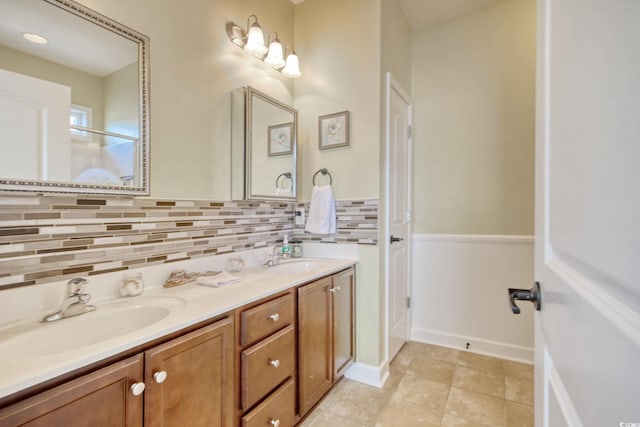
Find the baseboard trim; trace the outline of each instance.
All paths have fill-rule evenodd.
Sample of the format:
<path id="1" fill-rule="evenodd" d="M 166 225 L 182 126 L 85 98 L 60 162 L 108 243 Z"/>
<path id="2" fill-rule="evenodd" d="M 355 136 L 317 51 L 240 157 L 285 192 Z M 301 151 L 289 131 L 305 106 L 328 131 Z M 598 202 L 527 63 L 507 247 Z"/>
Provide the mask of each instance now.
<path id="1" fill-rule="evenodd" d="M 534 236 L 524 235 L 491 235 L 469 234 L 423 234 L 417 233 L 412 235 L 412 240 L 415 242 L 427 241 L 436 242 L 451 242 L 474 243 L 514 244 L 534 244 Z"/>
<path id="2" fill-rule="evenodd" d="M 345 377 L 352 380 L 379 388 L 383 387 L 389 376 L 389 364 L 387 360 L 385 360 L 377 367 L 372 365 L 356 362 L 345 372 Z"/>
<path id="3" fill-rule="evenodd" d="M 480 338 L 465 336 L 426 329 L 419 329 L 415 328 L 411 330 L 411 340 L 419 342 L 437 345 L 462 350 L 466 348 L 466 343 L 470 343 L 470 347 L 467 351 L 484 355 L 530 364 L 534 364 L 534 349 L 527 347 L 514 345 Z"/>

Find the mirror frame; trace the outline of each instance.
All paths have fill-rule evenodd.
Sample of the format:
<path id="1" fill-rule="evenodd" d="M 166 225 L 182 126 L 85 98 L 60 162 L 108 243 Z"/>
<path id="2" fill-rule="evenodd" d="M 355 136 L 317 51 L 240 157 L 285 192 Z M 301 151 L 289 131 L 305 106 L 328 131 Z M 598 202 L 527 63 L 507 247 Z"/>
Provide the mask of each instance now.
<path id="1" fill-rule="evenodd" d="M 138 169 L 140 174 L 140 185 L 128 187 L 107 185 L 84 184 L 69 182 L 51 182 L 35 180 L 24 180 L 0 179 L 0 191 L 14 191 L 46 193 L 66 193 L 120 195 L 150 195 L 149 182 L 149 41 L 148 37 L 95 11 L 72 0 L 41 0 L 55 7 L 58 7 L 76 16 L 117 34 L 130 40 L 138 45 L 139 79 L 138 97 L 139 101 L 139 147 Z"/>
<path id="2" fill-rule="evenodd" d="M 297 201 L 298 175 L 298 159 L 297 155 L 298 151 L 298 111 L 291 107 L 250 86 L 246 86 L 245 115 L 245 200 L 268 200 L 291 201 Z M 293 166 L 291 171 L 294 175 L 292 182 L 292 197 L 253 194 L 252 184 L 252 143 L 253 139 L 252 122 L 253 102 L 254 96 L 278 108 L 285 110 L 293 115 L 293 137 L 292 152 Z"/>

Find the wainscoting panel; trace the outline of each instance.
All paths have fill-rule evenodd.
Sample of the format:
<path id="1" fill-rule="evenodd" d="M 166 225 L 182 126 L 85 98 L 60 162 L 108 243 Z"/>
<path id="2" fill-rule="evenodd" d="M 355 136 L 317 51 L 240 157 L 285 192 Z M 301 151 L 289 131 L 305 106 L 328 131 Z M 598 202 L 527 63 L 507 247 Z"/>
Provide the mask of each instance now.
<path id="1" fill-rule="evenodd" d="M 412 319 L 411 336 L 412 340 L 462 349 L 468 347 L 469 351 L 532 363 L 534 339 L 533 322 L 533 305 L 527 302 L 518 302 L 522 310 L 521 315 L 514 315 L 509 308 L 507 288 L 531 288 L 534 278 L 534 253 L 533 236 L 440 235 L 414 234 L 413 239 L 412 286 Z"/>

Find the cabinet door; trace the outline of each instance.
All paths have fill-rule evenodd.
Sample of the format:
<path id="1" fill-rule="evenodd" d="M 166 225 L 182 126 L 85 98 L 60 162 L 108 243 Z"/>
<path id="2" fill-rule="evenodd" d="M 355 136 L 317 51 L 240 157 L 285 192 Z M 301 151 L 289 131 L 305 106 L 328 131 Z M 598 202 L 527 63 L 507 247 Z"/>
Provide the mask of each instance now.
<path id="1" fill-rule="evenodd" d="M 354 273 L 352 268 L 333 277 L 333 286 L 331 290 L 333 298 L 333 379 L 334 382 L 341 377 L 354 360 L 355 354 L 355 338 L 354 329 L 355 321 L 354 298 Z"/>
<path id="2" fill-rule="evenodd" d="M 0 413 L 0 427 L 17 426 L 42 427 L 58 426 L 100 427 L 142 426 L 143 393 L 134 397 L 130 386 L 143 380 L 143 355 L 137 355 L 64 384 L 3 409 Z"/>
<path id="3" fill-rule="evenodd" d="M 147 387 L 145 405 L 145 426 L 178 426 L 201 427 L 220 426 L 229 427 L 233 425 L 233 399 L 234 395 L 233 378 L 233 333 L 232 320 L 228 318 L 164 344 L 145 352 L 145 376 Z M 162 381 L 163 372 L 167 377 Z"/>
<path id="4" fill-rule="evenodd" d="M 329 290 L 332 286 L 332 278 L 325 278 L 298 288 L 298 322 L 299 344 L 299 392 L 300 416 L 304 415 L 332 386 L 332 348 L 331 325 L 332 321 L 331 304 L 331 294 Z"/>

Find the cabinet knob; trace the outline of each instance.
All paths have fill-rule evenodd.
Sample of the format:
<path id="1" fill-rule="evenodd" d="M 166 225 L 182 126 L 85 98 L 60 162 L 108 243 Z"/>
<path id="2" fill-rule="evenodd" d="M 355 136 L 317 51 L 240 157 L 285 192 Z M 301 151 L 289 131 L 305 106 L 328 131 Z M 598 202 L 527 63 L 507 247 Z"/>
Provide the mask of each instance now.
<path id="1" fill-rule="evenodd" d="M 341 290 L 341 287 L 339 286 L 335 286 L 337 287 L 334 287 L 328 290 L 332 293 L 334 293 Z"/>
<path id="2" fill-rule="evenodd" d="M 132 393 L 134 396 L 138 396 L 142 394 L 143 393 L 145 389 L 145 385 L 144 382 L 140 382 L 132 384 L 130 388 Z"/>
<path id="3" fill-rule="evenodd" d="M 279 319 L 279 314 L 277 313 L 273 314 L 272 313 L 269 317 L 272 321 L 277 322 Z"/>
<path id="4" fill-rule="evenodd" d="M 271 360 L 270 359 L 269 364 L 275 368 L 278 368 L 280 363 L 278 359 L 274 359 L 276 360 Z"/>
<path id="5" fill-rule="evenodd" d="M 279 427 L 280 423 L 280 420 L 278 419 L 272 419 L 268 422 L 274 427 Z"/>
<path id="6" fill-rule="evenodd" d="M 167 372 L 165 371 L 159 371 L 155 373 L 154 372 L 153 377 L 156 383 L 160 384 L 162 383 L 166 380 L 167 376 Z"/>

